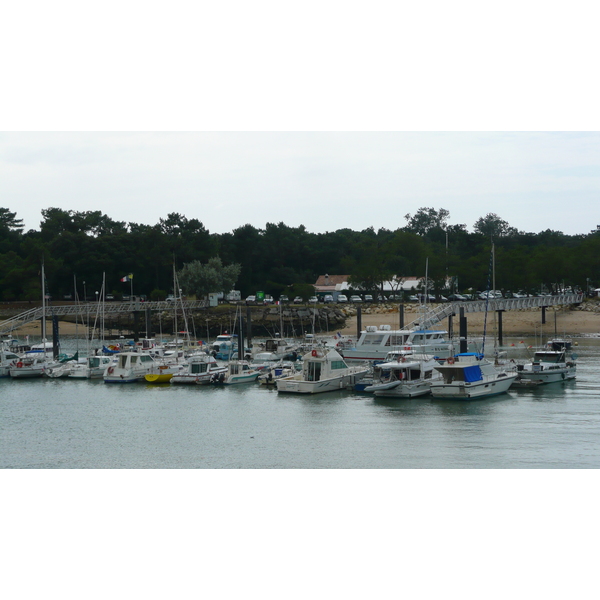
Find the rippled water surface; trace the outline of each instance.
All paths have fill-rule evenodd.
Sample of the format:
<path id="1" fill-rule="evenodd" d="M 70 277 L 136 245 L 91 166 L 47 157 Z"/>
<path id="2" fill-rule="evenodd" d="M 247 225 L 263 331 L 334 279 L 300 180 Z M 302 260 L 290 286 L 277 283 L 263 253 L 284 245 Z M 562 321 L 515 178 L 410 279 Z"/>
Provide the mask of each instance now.
<path id="1" fill-rule="evenodd" d="M 535 390 L 515 390 L 492 399 L 475 401 L 442 401 L 429 398 L 410 400 L 375 400 L 372 396 L 347 392 L 333 392 L 309 397 L 280 394 L 253 384 L 218 388 L 199 386 L 106 385 L 101 381 L 0 379 L 0 466 L 4 468 L 544 468 L 596 468 L 600 466 L 600 339 L 579 339 L 577 381 L 543 386 Z"/>

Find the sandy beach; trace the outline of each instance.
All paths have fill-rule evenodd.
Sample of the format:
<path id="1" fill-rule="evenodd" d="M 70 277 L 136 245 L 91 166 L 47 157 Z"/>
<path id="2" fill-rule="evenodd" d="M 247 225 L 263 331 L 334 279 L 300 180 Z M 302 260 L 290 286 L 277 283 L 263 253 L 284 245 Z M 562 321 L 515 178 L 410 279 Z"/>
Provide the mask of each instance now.
<path id="1" fill-rule="evenodd" d="M 541 331 L 550 335 L 554 333 L 555 327 L 555 311 L 550 308 L 546 310 L 546 323 L 542 325 L 542 309 L 504 312 L 502 318 L 503 336 L 532 336 Z M 568 335 L 573 336 L 589 334 L 600 334 L 600 312 L 575 309 L 573 310 L 556 310 L 556 330 L 559 335 Z M 367 310 L 363 309 L 362 316 L 362 328 L 371 325 L 378 326 L 384 324 L 395 328 L 399 327 L 399 311 L 367 314 Z M 482 335 L 484 327 L 484 313 L 467 313 L 467 325 L 469 334 Z M 348 319 L 344 328 L 339 331 L 344 335 L 357 336 L 357 320 L 355 315 Z M 494 314 L 488 313 L 487 330 L 489 334 L 493 333 L 494 323 Z M 405 315 L 405 325 L 417 318 L 417 313 L 408 311 Z M 438 324 L 440 328 L 448 328 L 448 319 L 444 319 Z M 458 315 L 453 320 L 454 331 L 458 333 Z"/>

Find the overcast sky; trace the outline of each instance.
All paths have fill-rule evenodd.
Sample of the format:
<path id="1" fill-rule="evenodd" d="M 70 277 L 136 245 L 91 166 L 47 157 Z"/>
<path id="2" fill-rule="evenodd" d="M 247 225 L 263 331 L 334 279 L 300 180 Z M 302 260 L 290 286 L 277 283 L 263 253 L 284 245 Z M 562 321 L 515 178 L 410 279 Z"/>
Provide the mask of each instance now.
<path id="1" fill-rule="evenodd" d="M 305 225 L 309 231 L 322 232 L 345 228 L 360 230 L 370 227 L 395 229 L 406 225 L 405 215 L 425 206 L 450 210 L 450 223 L 472 227 L 476 220 L 492 211 L 518 229 L 536 233 L 550 228 L 570 234 L 587 233 L 600 222 L 600 135 L 596 133 L 473 133 L 283 132 L 261 133 L 6 133 L 0 135 L 0 205 L 15 211 L 29 229 L 39 229 L 42 208 L 55 207 L 76 211 L 99 210 L 118 221 L 154 224 L 173 211 L 199 220 L 212 232 L 222 233 L 248 223 L 258 227 L 282 221 L 291 226 Z"/>

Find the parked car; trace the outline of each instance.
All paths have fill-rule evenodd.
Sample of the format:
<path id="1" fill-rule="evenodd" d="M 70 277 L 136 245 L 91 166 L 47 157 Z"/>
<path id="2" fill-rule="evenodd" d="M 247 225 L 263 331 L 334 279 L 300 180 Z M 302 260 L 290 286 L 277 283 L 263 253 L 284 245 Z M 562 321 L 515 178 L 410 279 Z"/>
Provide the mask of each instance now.
<path id="1" fill-rule="evenodd" d="M 318 301 L 318 300 L 317 296 L 311 296 L 308 301 L 310 303 L 317 303 Z"/>
<path id="2" fill-rule="evenodd" d="M 364 301 L 367 302 L 373 302 L 373 296 L 368 294 L 367 293 L 364 297 Z"/>
<path id="3" fill-rule="evenodd" d="M 357 295 L 351 295 L 350 300 L 351 303 L 362 303 L 363 301 L 361 297 Z"/>
<path id="4" fill-rule="evenodd" d="M 264 304 L 272 304 L 274 301 L 273 297 L 270 295 L 265 295 L 264 300 Z"/>
<path id="5" fill-rule="evenodd" d="M 250 295 L 246 298 L 245 302 L 247 305 L 250 304 L 254 304 L 256 301 L 256 296 L 254 295 Z"/>
<path id="6" fill-rule="evenodd" d="M 166 302 L 173 302 L 176 300 L 174 295 L 168 295 L 166 299 Z M 129 299 L 129 297 L 123 296 L 123 299 Z"/>
<path id="7" fill-rule="evenodd" d="M 288 299 L 287 295 L 280 295 L 279 300 L 279 302 L 284 303 L 290 302 L 289 301 L 289 297 Z"/>
<path id="8" fill-rule="evenodd" d="M 496 299 L 501 298 L 503 297 L 501 292 L 499 291 L 494 290 L 490 290 L 488 291 L 480 292 L 479 297 L 482 301 L 483 300 L 487 299 L 489 295 L 489 299 Z"/>
<path id="9" fill-rule="evenodd" d="M 293 301 L 294 304 L 302 304 L 303 302 L 303 298 L 299 296 L 296 296 Z"/>
<path id="10" fill-rule="evenodd" d="M 347 303 L 348 301 L 347 295 L 339 294 L 337 300 L 338 303 Z"/>
<path id="11" fill-rule="evenodd" d="M 467 299 L 464 295 L 458 294 L 451 294 L 448 296 L 448 300 L 453 302 L 458 301 L 466 301 Z"/>
<path id="12" fill-rule="evenodd" d="M 333 300 L 333 296 L 328 294 L 329 295 L 325 295 L 323 301 L 325 303 L 331 303 L 335 300 Z"/>

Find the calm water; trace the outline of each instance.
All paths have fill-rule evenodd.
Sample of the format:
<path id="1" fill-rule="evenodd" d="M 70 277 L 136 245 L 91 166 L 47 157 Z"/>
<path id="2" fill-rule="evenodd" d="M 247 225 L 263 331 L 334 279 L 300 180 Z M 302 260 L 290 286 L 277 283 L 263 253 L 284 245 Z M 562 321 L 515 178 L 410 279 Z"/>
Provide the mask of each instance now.
<path id="1" fill-rule="evenodd" d="M 387 401 L 348 392 L 335 392 L 309 397 L 282 395 L 254 384 L 220 388 L 193 386 L 106 385 L 101 381 L 0 379 L 0 468 L 384 468 L 599 468 L 600 460 L 600 340 L 580 339 L 577 381 L 543 386 L 535 390 L 516 390 L 490 400 L 451 402 L 427 399 Z"/>

